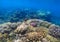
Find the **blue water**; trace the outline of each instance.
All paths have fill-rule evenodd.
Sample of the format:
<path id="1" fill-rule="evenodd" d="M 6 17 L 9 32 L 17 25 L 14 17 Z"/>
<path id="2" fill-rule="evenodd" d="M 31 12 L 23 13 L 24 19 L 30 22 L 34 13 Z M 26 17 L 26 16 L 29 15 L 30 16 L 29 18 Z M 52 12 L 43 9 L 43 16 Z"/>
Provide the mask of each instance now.
<path id="1" fill-rule="evenodd" d="M 60 0 L 0 0 L 0 8 L 6 8 L 10 9 L 15 8 L 35 8 L 42 9 L 49 10 L 53 12 L 55 13 L 53 14 L 60 16 L 59 13 L 60 15 Z"/>
<path id="2" fill-rule="evenodd" d="M 54 20 L 53 19 L 54 23 L 60 24 L 59 22 L 60 22 L 59 18 L 60 20 L 60 0 L 0 0 L 0 11 L 6 9 L 10 9 L 10 10 L 18 8 L 28 8 L 39 9 L 51 11 L 53 16 L 54 16 L 55 19 Z"/>

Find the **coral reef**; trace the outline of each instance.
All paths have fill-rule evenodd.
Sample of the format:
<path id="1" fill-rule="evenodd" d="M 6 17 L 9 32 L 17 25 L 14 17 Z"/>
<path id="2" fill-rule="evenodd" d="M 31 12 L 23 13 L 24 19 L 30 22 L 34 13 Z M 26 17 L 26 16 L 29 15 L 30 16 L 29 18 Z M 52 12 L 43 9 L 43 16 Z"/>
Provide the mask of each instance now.
<path id="1" fill-rule="evenodd" d="M 51 13 L 46 12 L 48 11 L 41 10 L 29 9 L 14 9 L 12 10 L 4 10 L 0 12 L 0 23 L 9 22 L 15 22 L 24 21 L 26 19 L 24 18 L 31 19 L 40 19 L 45 20 L 50 22 L 51 20 L 51 16 L 52 18 Z M 23 16 L 23 14 L 24 14 L 24 15 Z M 49 18 L 48 19 L 48 17 L 49 17 Z"/>
<path id="2" fill-rule="evenodd" d="M 51 25 L 49 28 L 49 32 L 50 30 L 49 34 L 57 38 L 60 38 L 60 27 L 59 26 Z"/>
<path id="3" fill-rule="evenodd" d="M 21 22 L 12 23 L 10 22 L 2 24 L 0 24 L 0 42 L 60 42 L 60 27 L 54 24 L 50 23 L 49 22 L 38 19 L 31 19 Z"/>

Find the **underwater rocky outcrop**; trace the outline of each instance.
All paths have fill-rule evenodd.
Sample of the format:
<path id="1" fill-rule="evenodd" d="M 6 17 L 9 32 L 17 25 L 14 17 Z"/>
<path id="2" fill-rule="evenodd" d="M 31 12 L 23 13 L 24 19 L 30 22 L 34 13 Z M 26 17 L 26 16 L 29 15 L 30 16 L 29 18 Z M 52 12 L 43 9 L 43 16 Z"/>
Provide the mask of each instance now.
<path id="1" fill-rule="evenodd" d="M 0 42 L 60 42 L 60 27 L 57 25 L 50 23 L 49 22 L 38 19 L 31 19 L 21 22 L 12 23 L 10 22 L 2 24 L 0 24 Z"/>

